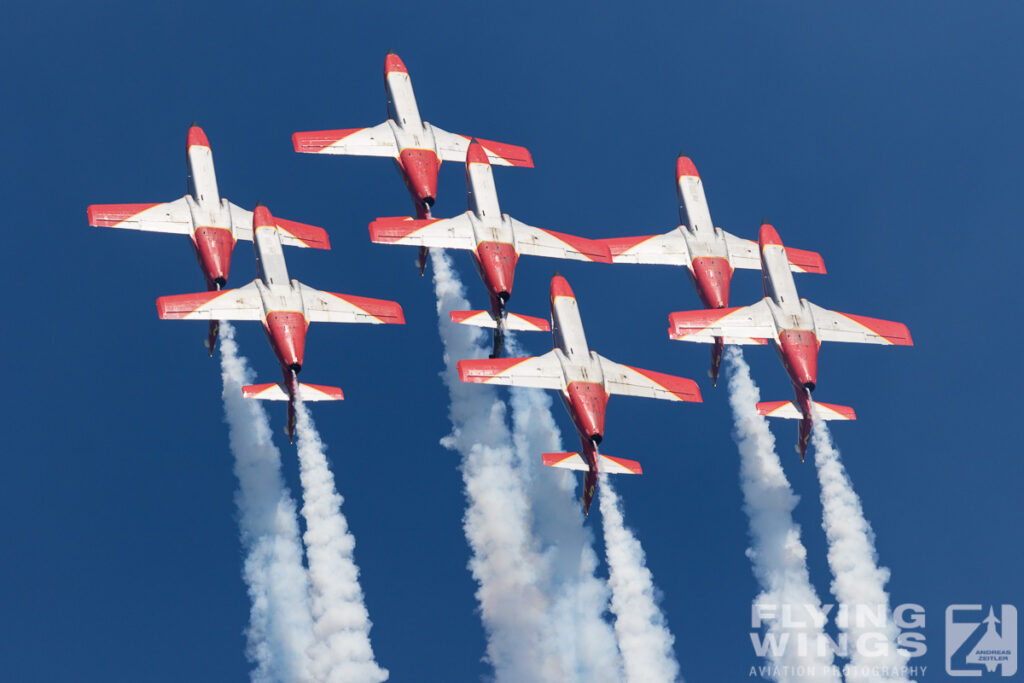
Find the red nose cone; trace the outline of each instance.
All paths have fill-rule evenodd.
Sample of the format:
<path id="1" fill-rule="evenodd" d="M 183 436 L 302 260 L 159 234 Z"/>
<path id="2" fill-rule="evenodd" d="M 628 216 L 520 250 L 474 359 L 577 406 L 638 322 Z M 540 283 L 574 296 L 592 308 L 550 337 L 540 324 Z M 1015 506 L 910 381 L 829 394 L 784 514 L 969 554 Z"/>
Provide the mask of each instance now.
<path id="1" fill-rule="evenodd" d="M 476 254 L 478 267 L 481 275 L 493 298 L 499 298 L 504 293 L 506 301 L 511 293 L 518 256 L 512 244 L 499 242 L 480 242 L 477 248 Z"/>
<path id="2" fill-rule="evenodd" d="M 272 345 L 282 367 L 297 370 L 301 368 L 304 356 L 305 339 L 308 328 L 308 324 L 302 313 L 294 312 L 272 312 L 267 315 L 265 326 Z"/>
<path id="3" fill-rule="evenodd" d="M 557 297 L 562 297 L 575 298 L 574 293 L 566 279 L 560 275 L 555 275 L 551 281 L 550 294 L 552 301 Z"/>
<path id="4" fill-rule="evenodd" d="M 393 72 L 408 73 L 406 67 L 400 57 L 396 54 L 392 53 L 388 53 L 385 62 L 385 76 Z"/>
<path id="5" fill-rule="evenodd" d="M 782 240 L 776 230 L 769 224 L 766 223 L 761 225 L 759 236 L 759 242 L 762 249 L 766 246 L 772 245 L 783 246 Z"/>
<path id="6" fill-rule="evenodd" d="M 437 181 L 440 162 L 437 156 L 433 150 L 416 149 L 405 149 L 401 151 L 399 161 L 407 187 L 416 200 L 418 205 L 426 203 L 432 205 L 436 197 Z"/>
<path id="7" fill-rule="evenodd" d="M 594 382 L 572 382 L 567 388 L 568 400 L 570 408 L 570 413 L 582 439 L 586 441 L 593 440 L 599 442 L 603 436 L 606 406 L 608 397 L 602 385 Z"/>
<path id="8" fill-rule="evenodd" d="M 198 126 L 193 125 L 189 128 L 187 140 L 187 147 L 197 146 L 210 147 L 208 140 L 203 130 Z"/>
<path id="9" fill-rule="evenodd" d="M 694 278 L 698 293 L 705 307 L 713 309 L 723 308 L 728 305 L 732 269 L 727 258 L 713 257 L 701 257 L 693 260 L 692 265 Z"/>
<path id="10" fill-rule="evenodd" d="M 233 235 L 229 229 L 201 226 L 195 229 L 193 237 L 200 266 L 212 288 L 212 283 L 225 284 L 228 277 L 234 243 Z"/>
<path id="11" fill-rule="evenodd" d="M 275 228 L 276 224 L 268 208 L 262 205 L 259 205 L 254 209 L 253 224 L 254 229 L 261 227 L 270 227 Z"/>
<path id="12" fill-rule="evenodd" d="M 812 331 L 806 330 L 786 330 L 779 333 L 780 348 L 783 362 L 798 394 L 802 388 L 814 389 L 817 378 L 817 362 L 819 346 L 818 340 Z"/>
<path id="13" fill-rule="evenodd" d="M 466 163 L 468 164 L 473 163 L 490 164 L 488 156 L 482 146 L 474 139 L 470 144 L 468 149 Z"/>
<path id="14" fill-rule="evenodd" d="M 677 160 L 676 169 L 676 173 L 677 181 L 684 177 L 699 177 L 696 167 L 690 158 L 685 156 L 679 156 Z"/>

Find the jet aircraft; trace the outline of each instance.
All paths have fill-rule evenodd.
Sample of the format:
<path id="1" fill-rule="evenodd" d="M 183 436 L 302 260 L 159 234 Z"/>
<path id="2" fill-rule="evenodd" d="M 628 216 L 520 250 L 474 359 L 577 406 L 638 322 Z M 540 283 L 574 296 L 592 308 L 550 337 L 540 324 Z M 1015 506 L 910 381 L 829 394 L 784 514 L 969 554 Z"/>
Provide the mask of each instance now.
<path id="1" fill-rule="evenodd" d="M 471 138 L 448 132 L 421 119 L 408 70 L 398 55 L 390 52 L 386 56 L 384 71 L 388 119 L 383 123 L 367 128 L 296 132 L 292 138 L 295 152 L 306 153 L 386 157 L 392 158 L 412 198 L 417 218 L 429 218 L 436 198 L 438 173 L 442 161 L 464 162 Z M 530 151 L 523 147 L 478 138 L 492 163 L 507 166 L 534 167 Z M 425 247 L 419 251 L 420 275 L 424 273 L 427 251 Z"/>
<path id="2" fill-rule="evenodd" d="M 187 143 L 188 193 L 180 199 L 166 203 L 120 204 L 98 204 L 87 207 L 88 223 L 93 226 L 189 235 L 193 243 L 198 262 L 210 291 L 218 291 L 225 285 L 228 277 L 233 249 L 237 240 L 252 240 L 253 212 L 241 208 L 220 196 L 209 142 L 203 130 L 193 123 L 188 132 Z M 321 228 L 283 219 L 275 218 L 282 244 L 292 246 L 330 249 L 328 234 Z M 206 345 L 212 357 L 218 331 L 218 321 L 211 320 Z"/>
<path id="3" fill-rule="evenodd" d="M 731 278 L 735 268 L 760 269 L 760 261 L 757 244 L 724 231 L 712 222 L 701 179 L 692 160 L 681 153 L 676 162 L 676 185 L 681 225 L 667 234 L 601 239 L 609 248 L 614 262 L 686 266 L 704 307 L 721 309 L 728 306 Z M 823 261 L 818 253 L 796 249 L 788 249 L 789 267 L 796 272 L 826 273 Z M 723 344 L 720 338 L 714 341 L 709 376 L 716 385 L 722 356 Z"/>
<path id="4" fill-rule="evenodd" d="M 506 308 L 512 289 L 516 264 L 521 254 L 587 261 L 610 262 L 611 258 L 607 248 L 598 241 L 529 226 L 501 212 L 489 158 L 479 141 L 473 141 L 469 146 L 466 159 L 466 174 L 470 211 L 450 219 L 413 219 L 409 217 L 379 218 L 369 225 L 371 240 L 376 243 L 411 245 L 452 249 L 464 249 L 472 252 L 478 271 L 488 290 L 491 307 L 490 311 L 458 311 L 451 314 L 453 322 L 495 329 L 492 358 L 498 357 L 502 351 L 504 330 L 549 330 L 546 320 L 509 313 Z"/>
<path id="5" fill-rule="evenodd" d="M 282 248 L 283 236 L 277 221 L 266 207 L 257 205 L 252 224 L 259 278 L 240 288 L 236 289 L 159 297 L 156 302 L 159 318 L 164 319 L 217 320 L 261 320 L 282 370 L 284 383 L 249 385 L 242 388 L 245 398 L 289 401 L 286 433 L 292 441 L 295 424 L 295 401 L 343 400 L 342 391 L 336 387 L 300 384 L 296 377 L 303 366 L 306 335 L 310 322 L 405 324 L 402 309 L 396 302 L 321 291 L 289 278 Z"/>
<path id="6" fill-rule="evenodd" d="M 793 385 L 796 401 L 760 402 L 756 407 L 762 415 L 800 420 L 796 450 L 804 460 L 815 414 L 821 420 L 853 420 L 857 418 L 852 407 L 812 402 L 811 395 L 817 385 L 817 366 L 820 343 L 827 341 L 904 345 L 913 345 L 909 330 L 901 323 L 836 312 L 822 308 L 798 296 L 791 270 L 792 256 L 784 246 L 776 230 L 768 223 L 760 227 L 759 244 L 765 298 L 752 306 L 672 313 L 669 317 L 669 336 L 676 340 L 711 343 L 723 340 L 725 344 L 765 344 L 773 342 Z"/>
<path id="7" fill-rule="evenodd" d="M 577 301 L 567 280 L 556 273 L 551 282 L 550 295 L 554 350 L 538 357 L 460 360 L 457 364 L 460 380 L 464 382 L 521 386 L 558 390 L 577 430 L 581 443 L 581 452 L 542 454 L 544 465 L 586 472 L 581 502 L 586 514 L 589 510 L 600 472 L 612 474 L 642 474 L 642 468 L 638 462 L 599 453 L 598 447 L 604 436 L 607 401 L 611 393 L 676 401 L 701 402 L 699 387 L 692 380 L 619 364 L 590 350 L 584 332 Z"/>

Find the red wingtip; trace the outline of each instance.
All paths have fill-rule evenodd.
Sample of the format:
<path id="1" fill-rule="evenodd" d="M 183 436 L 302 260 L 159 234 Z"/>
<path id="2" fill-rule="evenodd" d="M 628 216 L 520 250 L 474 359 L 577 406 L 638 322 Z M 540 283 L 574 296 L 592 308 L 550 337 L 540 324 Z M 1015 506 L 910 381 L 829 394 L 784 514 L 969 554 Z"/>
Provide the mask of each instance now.
<path id="1" fill-rule="evenodd" d="M 467 153 L 466 163 L 469 164 L 471 163 L 490 164 L 490 162 L 486 152 L 481 144 L 474 138 L 470 143 Z"/>
<path id="2" fill-rule="evenodd" d="M 187 147 L 191 148 L 193 146 L 201 146 L 209 148 L 210 146 L 208 139 L 203 130 L 198 125 L 194 125 L 189 128 L 187 139 Z"/>
<path id="3" fill-rule="evenodd" d="M 261 227 L 271 227 L 276 229 L 276 224 L 268 208 L 261 204 L 259 204 L 255 207 L 253 219 L 253 229 Z"/>
<path id="4" fill-rule="evenodd" d="M 408 73 L 407 69 L 400 57 L 396 54 L 392 53 L 388 53 L 386 57 L 385 66 L 385 77 L 391 73 L 395 72 Z"/>
<path id="5" fill-rule="evenodd" d="M 759 243 L 761 248 L 772 245 L 784 246 L 782 241 L 779 235 L 772 225 L 765 223 L 761 225 L 759 236 Z"/>
<path id="6" fill-rule="evenodd" d="M 683 177 L 695 177 L 699 178 L 699 174 L 694 164 L 690 158 L 682 155 L 678 157 L 676 167 L 676 173 L 677 181 Z"/>
<path id="7" fill-rule="evenodd" d="M 552 301 L 557 297 L 564 297 L 575 298 L 573 291 L 568 282 L 562 275 L 555 275 L 551 282 L 550 294 Z"/>

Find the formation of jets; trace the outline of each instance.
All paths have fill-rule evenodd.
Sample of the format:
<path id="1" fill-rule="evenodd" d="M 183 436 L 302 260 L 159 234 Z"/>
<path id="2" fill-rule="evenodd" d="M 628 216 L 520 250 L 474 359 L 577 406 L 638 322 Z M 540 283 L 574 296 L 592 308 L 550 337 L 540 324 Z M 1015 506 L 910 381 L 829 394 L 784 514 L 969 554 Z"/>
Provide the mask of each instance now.
<path id="1" fill-rule="evenodd" d="M 668 234 L 592 239 L 528 225 L 500 211 L 492 166 L 533 166 L 532 154 L 523 147 L 450 133 L 421 119 L 407 68 L 397 54 L 387 54 L 384 71 L 388 119 L 373 127 L 293 133 L 296 152 L 393 158 L 413 201 L 415 216 L 377 218 L 368 225 L 372 243 L 418 246 L 420 275 L 424 272 L 429 248 L 469 250 L 490 298 L 489 310 L 450 311 L 451 322 L 494 329 L 491 358 L 458 360 L 460 381 L 558 390 L 580 437 L 580 451 L 541 454 L 544 465 L 585 471 L 582 506 L 588 512 L 601 473 L 641 474 L 640 463 L 598 452 L 604 436 L 607 401 L 612 394 L 691 402 L 703 400 L 694 380 L 616 363 L 589 348 L 576 297 L 567 280 L 556 272 L 550 286 L 550 321 L 508 311 L 516 265 L 521 255 L 606 263 L 660 264 L 686 267 L 705 309 L 669 314 L 670 339 L 712 344 L 710 377 L 716 385 L 724 347 L 731 344 L 774 344 L 794 388 L 795 400 L 758 403 L 761 415 L 799 420 L 797 451 L 805 457 L 813 420 L 854 420 L 853 408 L 813 401 L 820 343 L 826 341 L 912 345 L 911 335 L 904 324 L 832 311 L 799 298 L 792 273 L 826 273 L 822 257 L 816 252 L 785 247 L 773 226 L 763 223 L 757 243 L 724 231 L 713 223 L 701 179 L 692 160 L 681 154 L 675 163 L 680 224 Z M 89 225 L 190 235 L 208 291 L 157 298 L 159 318 L 210 321 L 206 344 L 212 356 L 220 320 L 261 320 L 282 371 L 283 382 L 243 386 L 245 398 L 288 401 L 287 435 L 294 437 L 296 401 L 342 400 L 338 387 L 300 383 L 306 336 L 310 322 L 404 324 L 403 308 L 396 302 L 317 290 L 289 277 L 282 246 L 330 249 L 328 234 L 322 228 L 275 217 L 261 204 L 250 212 L 220 197 L 209 140 L 195 123 L 187 135 L 188 194 L 168 203 L 89 205 L 87 212 Z M 450 218 L 433 218 L 439 167 L 444 160 L 465 163 L 469 211 Z M 537 357 L 501 358 L 505 331 L 552 331 L 554 349 Z M 746 307 L 729 307 L 730 282 L 736 268 L 761 270 L 765 299 Z M 225 290 L 236 241 L 253 241 L 259 277 L 244 286 Z"/>

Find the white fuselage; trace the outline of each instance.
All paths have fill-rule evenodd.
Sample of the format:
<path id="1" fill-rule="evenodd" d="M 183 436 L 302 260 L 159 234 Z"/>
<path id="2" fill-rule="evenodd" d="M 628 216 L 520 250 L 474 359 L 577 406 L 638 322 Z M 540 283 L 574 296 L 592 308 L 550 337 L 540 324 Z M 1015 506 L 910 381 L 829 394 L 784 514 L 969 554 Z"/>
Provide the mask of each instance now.
<path id="1" fill-rule="evenodd" d="M 813 317 L 805 302 L 798 296 L 793 275 L 784 247 L 780 245 L 766 244 L 761 248 L 762 276 L 764 289 L 776 328 L 776 335 L 783 330 L 815 330 Z"/>
<path id="2" fill-rule="evenodd" d="M 254 230 L 254 242 L 259 279 L 255 281 L 263 302 L 265 314 L 282 311 L 304 312 L 302 296 L 298 289 L 290 280 L 277 227 L 259 226 Z"/>
<path id="3" fill-rule="evenodd" d="M 189 145 L 187 152 L 189 194 L 185 197 L 193 218 L 193 229 L 202 226 L 231 229 L 232 223 L 227 201 L 222 199 L 219 193 L 214 166 L 212 151 L 209 147 L 198 145 Z"/>
<path id="4" fill-rule="evenodd" d="M 604 385 L 604 378 L 600 362 L 590 350 L 586 338 L 576 298 L 565 296 L 554 296 L 552 302 L 551 312 L 552 320 L 552 331 L 557 358 L 561 363 L 566 385 L 576 382 L 589 382 Z"/>
<path id="5" fill-rule="evenodd" d="M 482 163 L 467 163 L 466 170 L 468 197 L 468 208 L 472 213 L 470 218 L 477 244 L 484 242 L 496 242 L 514 244 L 512 227 L 508 217 L 501 213 L 491 165 Z"/>
<path id="6" fill-rule="evenodd" d="M 677 229 L 685 241 L 692 261 L 687 267 L 693 269 L 692 260 L 699 258 L 721 258 L 728 259 L 728 250 L 723 232 L 713 224 L 701 179 L 697 176 L 680 176 L 678 180 L 677 193 L 679 200 L 679 208 L 680 224 Z"/>

